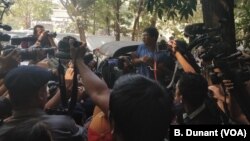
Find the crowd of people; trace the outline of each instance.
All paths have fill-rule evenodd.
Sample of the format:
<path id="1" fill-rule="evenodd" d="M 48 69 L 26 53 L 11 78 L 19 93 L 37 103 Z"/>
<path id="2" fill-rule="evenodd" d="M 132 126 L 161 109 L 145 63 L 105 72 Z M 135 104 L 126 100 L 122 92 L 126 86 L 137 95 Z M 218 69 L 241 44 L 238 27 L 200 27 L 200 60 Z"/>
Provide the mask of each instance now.
<path id="1" fill-rule="evenodd" d="M 34 36 L 36 36 L 36 41 L 32 43 L 22 43 L 22 47 L 33 46 L 38 47 L 45 46 L 49 46 L 66 49 L 69 53 L 70 58 L 66 59 L 59 59 L 59 65 L 63 65 L 64 70 L 60 73 L 59 69 L 51 71 L 51 67 L 48 58 L 27 66 L 19 66 L 20 56 L 16 49 L 6 56 L 0 56 L 1 85 L 0 90 L 1 101 L 0 106 L 0 116 L 1 120 L 0 131 L 0 141 L 7 141 L 18 140 L 27 141 L 31 141 L 35 140 L 40 141 L 96 141 L 100 140 L 105 141 L 161 141 L 169 139 L 169 129 L 170 125 L 191 125 L 210 124 L 214 125 L 235 124 L 250 124 L 249 113 L 248 115 L 249 107 L 242 108 L 240 101 L 232 95 L 244 92 L 244 98 L 249 98 L 249 90 L 245 84 L 250 84 L 243 82 L 241 87 L 247 91 L 238 91 L 235 81 L 225 78 L 216 84 L 212 84 L 209 78 L 204 75 L 192 54 L 186 50 L 187 44 L 183 41 L 172 39 L 166 42 L 165 49 L 160 49 L 157 42 L 159 34 L 158 30 L 154 27 L 149 27 L 144 30 L 142 35 L 143 44 L 139 45 L 136 51 L 131 54 L 131 65 L 136 69 L 130 69 L 134 71 L 125 70 L 110 89 L 100 73 L 96 72 L 90 59 L 83 58 L 86 56 L 87 46 L 84 42 L 76 45 L 76 38 L 66 38 L 57 45 L 43 37 L 49 37 L 42 26 L 39 25 L 34 28 Z M 56 85 L 53 91 L 47 86 L 52 84 Z M 59 80 L 59 84 L 49 82 L 54 79 Z M 122 62 L 128 65 L 128 59 Z M 67 108 L 63 102 L 66 99 Z M 172 84 L 170 90 L 169 83 Z"/>

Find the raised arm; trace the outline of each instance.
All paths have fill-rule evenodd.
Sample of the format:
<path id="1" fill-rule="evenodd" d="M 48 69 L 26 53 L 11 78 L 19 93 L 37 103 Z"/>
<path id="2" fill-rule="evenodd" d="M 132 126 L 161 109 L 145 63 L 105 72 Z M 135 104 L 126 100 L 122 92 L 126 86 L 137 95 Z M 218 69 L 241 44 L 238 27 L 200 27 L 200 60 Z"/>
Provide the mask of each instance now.
<path id="1" fill-rule="evenodd" d="M 85 89 L 95 104 L 107 115 L 108 113 L 109 105 L 109 101 L 110 91 L 105 82 L 98 77 L 95 73 L 90 70 L 87 65 L 85 65 L 83 60 L 82 57 L 84 55 L 86 48 L 85 50 L 86 45 L 82 45 L 81 47 L 73 47 L 73 45 L 71 45 L 71 56 L 74 61 L 74 65 L 78 68 L 80 76 L 82 77 L 82 80 L 85 87 Z"/>
<path id="2" fill-rule="evenodd" d="M 172 40 L 168 42 L 169 47 L 171 47 L 171 49 L 177 60 L 181 65 L 185 73 L 186 72 L 196 73 L 195 69 L 190 65 L 190 64 L 178 50 L 176 45 L 176 41 Z"/>

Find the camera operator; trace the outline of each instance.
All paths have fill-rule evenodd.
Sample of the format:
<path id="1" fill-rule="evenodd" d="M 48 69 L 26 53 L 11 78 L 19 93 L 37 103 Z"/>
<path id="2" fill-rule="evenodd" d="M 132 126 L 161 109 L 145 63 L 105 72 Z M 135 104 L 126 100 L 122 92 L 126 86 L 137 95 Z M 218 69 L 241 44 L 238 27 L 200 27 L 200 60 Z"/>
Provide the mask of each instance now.
<path id="1" fill-rule="evenodd" d="M 243 106 L 249 98 L 246 94 L 247 89 L 244 83 L 245 82 L 236 82 L 235 79 L 224 77 L 226 76 L 220 68 L 217 67 L 213 69 L 215 75 L 211 75 L 210 78 L 209 78 L 212 84 L 208 87 L 214 99 L 216 100 L 217 104 L 224 113 L 234 122 L 240 124 L 250 124 L 249 117 L 247 116 L 249 108 L 250 107 L 244 106 Z"/>
<path id="2" fill-rule="evenodd" d="M 221 39 L 221 31 L 223 27 L 223 22 L 220 22 L 220 25 L 216 27 L 210 28 L 205 27 L 203 23 L 194 24 L 189 26 L 185 27 L 185 31 L 186 37 L 189 37 L 190 41 L 188 48 L 189 51 L 193 51 L 194 54 L 200 62 L 200 65 L 202 73 L 206 78 L 209 83 L 210 92 L 217 104 L 220 108 L 226 114 L 228 118 L 233 120 L 238 123 L 249 124 L 250 114 L 249 103 L 248 105 L 250 99 L 247 95 L 246 88 L 244 84 L 245 81 L 250 79 L 249 76 L 249 68 L 245 61 L 238 58 L 241 53 L 237 52 L 230 55 L 228 51 L 229 45 Z M 230 87 L 233 86 L 233 89 Z"/>
<path id="3" fill-rule="evenodd" d="M 50 32 L 45 30 L 44 26 L 40 25 L 36 25 L 33 30 L 33 34 L 32 36 L 36 38 L 36 39 L 35 43 L 34 41 L 22 41 L 21 46 L 23 48 L 27 48 L 31 46 L 38 47 L 46 48 L 53 47 L 57 47 L 55 43 L 53 38 L 56 36 L 55 33 L 50 33 Z"/>

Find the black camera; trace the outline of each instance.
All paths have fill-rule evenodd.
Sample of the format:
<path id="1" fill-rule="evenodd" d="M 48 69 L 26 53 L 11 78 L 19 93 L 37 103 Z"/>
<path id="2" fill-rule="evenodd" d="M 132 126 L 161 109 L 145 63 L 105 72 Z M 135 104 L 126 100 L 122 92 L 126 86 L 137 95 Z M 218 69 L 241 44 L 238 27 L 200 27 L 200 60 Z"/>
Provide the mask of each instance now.
<path id="1" fill-rule="evenodd" d="M 73 42 L 73 46 L 76 47 L 80 47 L 82 44 L 83 43 L 79 41 L 75 38 L 71 36 L 65 36 L 67 37 L 63 37 L 63 39 L 61 39 L 58 43 L 58 52 L 54 55 L 58 58 L 63 59 L 71 59 L 70 56 L 70 42 Z"/>
<path id="2" fill-rule="evenodd" d="M 24 41 L 25 42 L 34 42 L 38 39 L 34 36 L 29 36 L 25 37 L 19 37 L 11 38 L 11 45 L 19 45 L 22 44 L 20 43 Z"/>
<path id="3" fill-rule="evenodd" d="M 47 31 L 47 35 L 51 37 L 56 38 L 57 34 L 56 32 L 51 32 Z"/>
<path id="4" fill-rule="evenodd" d="M 54 56 L 55 52 L 56 51 L 52 48 L 28 48 L 26 49 L 18 48 L 18 50 L 17 50 L 21 57 L 21 60 L 35 60 L 40 58 L 41 59 L 45 58 L 47 55 Z M 16 48 L 15 46 L 7 45 L 7 46 L 3 48 L 2 53 L 3 56 L 7 55 Z"/>
<path id="5" fill-rule="evenodd" d="M 10 41 L 11 37 L 10 35 L 2 33 L 1 31 L 0 34 L 0 41 L 6 41 L 6 42 Z"/>

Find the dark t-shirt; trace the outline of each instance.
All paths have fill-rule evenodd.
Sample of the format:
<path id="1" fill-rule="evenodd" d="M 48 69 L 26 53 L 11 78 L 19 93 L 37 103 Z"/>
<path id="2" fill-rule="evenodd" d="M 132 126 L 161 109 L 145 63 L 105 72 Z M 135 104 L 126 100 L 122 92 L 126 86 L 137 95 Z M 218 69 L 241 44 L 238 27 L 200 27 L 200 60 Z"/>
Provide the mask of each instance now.
<path id="1" fill-rule="evenodd" d="M 48 125 L 51 130 L 53 140 L 56 141 L 82 141 L 83 129 L 81 126 L 76 125 L 73 119 L 67 116 L 61 115 L 47 115 L 42 111 L 38 110 L 31 113 L 23 113 L 20 115 L 16 117 L 14 117 L 10 119 L 2 125 L 0 127 L 0 141 L 4 136 L 5 134 L 16 126 L 21 124 L 26 121 L 34 119 L 35 118 L 40 120 L 38 121 L 42 121 Z"/>

